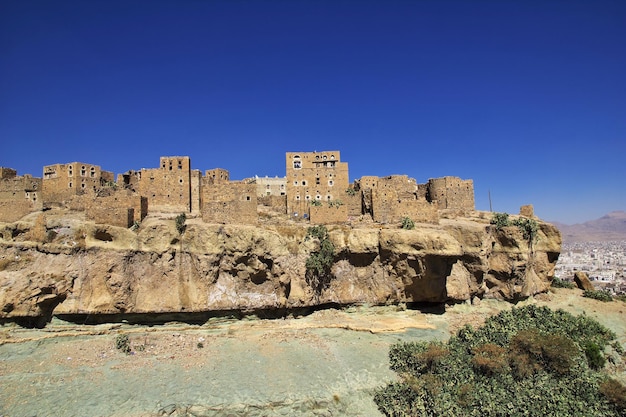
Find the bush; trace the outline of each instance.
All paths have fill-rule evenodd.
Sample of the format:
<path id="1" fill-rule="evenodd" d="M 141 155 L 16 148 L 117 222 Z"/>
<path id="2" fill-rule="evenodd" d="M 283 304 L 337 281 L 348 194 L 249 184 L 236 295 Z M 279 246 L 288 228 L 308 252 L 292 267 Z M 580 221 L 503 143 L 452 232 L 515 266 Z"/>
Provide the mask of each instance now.
<path id="1" fill-rule="evenodd" d="M 575 317 L 563 311 L 553 311 L 544 307 L 529 306 L 501 313 L 487 320 L 481 328 L 464 327 L 446 343 L 399 343 L 390 348 L 390 367 L 399 374 L 402 381 L 390 384 L 376 392 L 374 399 L 380 410 L 387 416 L 530 416 L 563 415 L 615 417 L 622 415 L 618 403 L 609 398 L 620 398 L 621 388 L 607 384 L 605 396 L 599 394 L 599 384 L 605 377 L 591 365 L 584 346 L 597 345 L 591 350 L 601 356 L 605 346 L 615 338 L 614 334 L 590 318 L 583 316 Z"/>
<path id="2" fill-rule="evenodd" d="M 407 230 L 413 230 L 415 227 L 413 220 L 408 217 L 404 217 L 401 222 L 401 228 Z"/>
<path id="3" fill-rule="evenodd" d="M 609 292 L 600 290 L 585 290 L 583 294 L 584 297 L 595 299 L 604 302 L 608 302 L 613 301 L 612 295 Z"/>
<path id="4" fill-rule="evenodd" d="M 131 353 L 131 346 L 129 338 L 127 334 L 119 334 L 118 336 L 117 334 L 115 341 L 115 348 L 127 354 Z"/>
<path id="5" fill-rule="evenodd" d="M 563 288 L 572 289 L 576 288 L 575 284 L 574 283 L 569 281 L 563 280 L 557 277 L 556 277 L 551 281 L 551 286 L 557 288 Z"/>
<path id="6" fill-rule="evenodd" d="M 313 289 L 315 293 L 319 296 L 323 290 L 330 284 L 330 279 L 332 278 L 331 269 L 334 262 L 335 248 L 332 242 L 330 241 L 326 227 L 324 225 L 308 227 L 306 239 L 315 238 L 319 240 L 319 249 L 311 253 L 306 261 L 306 273 L 305 278 L 307 282 Z"/>
<path id="7" fill-rule="evenodd" d="M 176 217 L 175 220 L 176 229 L 179 234 L 181 234 L 185 231 L 186 227 L 185 223 L 186 221 L 186 213 L 182 213 Z"/>
<path id="8" fill-rule="evenodd" d="M 509 214 L 507 213 L 502 213 L 495 212 L 493 215 L 491 222 L 495 227 L 496 230 L 499 230 L 510 225 L 509 220 Z"/>
<path id="9" fill-rule="evenodd" d="M 519 228 L 523 235 L 524 239 L 525 239 L 532 243 L 536 240 L 538 231 L 539 230 L 539 226 L 536 220 L 522 217 L 513 221 L 513 224 Z"/>
<path id="10" fill-rule="evenodd" d="M 600 384 L 600 391 L 609 401 L 615 405 L 617 409 L 623 413 L 626 411 L 626 386 L 625 386 L 615 379 L 610 378 Z"/>

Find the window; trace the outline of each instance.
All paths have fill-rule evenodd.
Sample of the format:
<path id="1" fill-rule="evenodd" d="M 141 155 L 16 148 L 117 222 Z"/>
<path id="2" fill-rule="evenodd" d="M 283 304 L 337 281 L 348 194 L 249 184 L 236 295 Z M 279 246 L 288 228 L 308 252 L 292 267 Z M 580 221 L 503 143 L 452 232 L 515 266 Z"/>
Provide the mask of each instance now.
<path id="1" fill-rule="evenodd" d="M 304 179 L 302 182 L 302 186 L 306 186 L 306 182 Z"/>
<path id="2" fill-rule="evenodd" d="M 72 188 L 73 185 L 71 181 L 70 183 L 69 181 L 68 188 Z"/>
<path id="3" fill-rule="evenodd" d="M 326 154 L 325 156 L 324 154 L 323 159 L 326 160 L 327 158 Z"/>
<path id="4" fill-rule="evenodd" d="M 298 201 L 300 200 L 300 195 L 296 195 L 295 199 Z"/>
<path id="5" fill-rule="evenodd" d="M 330 157 L 331 160 L 334 160 L 335 158 L 334 154 L 333 156 L 332 154 Z"/>
<path id="6" fill-rule="evenodd" d="M 316 179 L 316 185 L 320 185 L 320 179 L 318 176 Z"/>
<path id="7" fill-rule="evenodd" d="M 251 199 L 251 197 L 250 196 L 246 196 L 246 201 L 250 201 Z"/>
<path id="8" fill-rule="evenodd" d="M 294 181 L 294 186 L 298 186 L 298 181 Z"/>
<path id="9" fill-rule="evenodd" d="M 316 200 L 321 200 L 321 195 L 317 194 L 316 196 Z"/>
<path id="10" fill-rule="evenodd" d="M 300 169 L 301 167 L 301 161 L 297 160 L 298 161 L 294 161 L 293 164 L 294 169 Z"/>
<path id="11" fill-rule="evenodd" d="M 305 199 L 308 201 L 309 199 L 310 201 L 310 195 L 306 195 Z"/>
<path id="12" fill-rule="evenodd" d="M 333 180 L 329 180 L 328 183 L 329 186 L 333 186 L 334 184 Z"/>
<path id="13" fill-rule="evenodd" d="M 331 199 L 331 195 L 327 195 L 326 198 L 329 202 Z"/>

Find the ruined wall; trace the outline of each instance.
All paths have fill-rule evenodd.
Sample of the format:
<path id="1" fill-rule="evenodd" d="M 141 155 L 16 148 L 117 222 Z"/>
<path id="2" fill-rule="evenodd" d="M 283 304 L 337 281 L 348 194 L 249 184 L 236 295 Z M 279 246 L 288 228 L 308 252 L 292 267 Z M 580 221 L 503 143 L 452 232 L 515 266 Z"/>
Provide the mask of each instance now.
<path id="1" fill-rule="evenodd" d="M 345 191 L 349 186 L 348 169 L 348 164 L 340 161 L 340 151 L 325 151 L 323 152 L 286 152 L 286 170 L 287 208 L 290 216 L 295 216 L 296 212 L 300 216 L 308 211 L 308 205 L 311 200 L 329 201 L 342 199 Z"/>
<path id="2" fill-rule="evenodd" d="M 0 179 L 8 179 L 13 178 L 17 176 L 17 171 L 11 168 L 4 167 L 0 167 Z"/>
<path id="3" fill-rule="evenodd" d="M 103 185 L 114 181 L 114 173 L 102 170 L 100 166 L 78 162 L 64 164 L 57 164 L 45 166 L 43 170 L 42 197 L 45 204 L 64 204 L 74 196 L 82 194 L 89 190 L 95 190 Z"/>
<path id="4" fill-rule="evenodd" d="M 343 202 L 347 209 L 347 215 L 350 217 L 357 217 L 363 214 L 362 203 L 362 195 L 360 191 L 357 191 L 352 195 L 344 191 L 344 195 L 339 199 Z"/>
<path id="5" fill-rule="evenodd" d="M 210 170 L 206 170 L 205 172 L 206 184 L 218 184 L 231 182 L 230 181 L 229 171 L 225 169 L 219 168 L 215 168 Z"/>
<path id="6" fill-rule="evenodd" d="M 140 222 L 148 215 L 148 199 L 130 190 L 110 187 L 103 187 L 95 191 L 91 190 L 81 195 L 75 196 L 66 203 L 67 207 L 73 210 L 80 211 L 85 211 L 87 219 L 101 224 L 126 225 L 127 209 L 131 208 L 133 216 L 130 222 L 131 226 L 135 221 Z M 110 218 L 114 218 L 121 216 L 124 220 L 117 220 L 113 223 L 108 223 Z M 108 211 L 112 213 L 101 216 L 100 214 Z"/>
<path id="7" fill-rule="evenodd" d="M 247 183 L 239 182 L 208 184 L 205 182 L 202 187 L 202 207 L 201 211 L 203 221 L 209 223 L 238 224 L 245 224 L 254 225 L 258 224 L 256 185 Z"/>
<path id="8" fill-rule="evenodd" d="M 437 202 L 439 209 L 450 209 L 475 210 L 473 180 L 462 180 L 457 177 L 446 176 L 441 178 L 429 179 L 427 186 L 427 200 L 433 202 Z"/>
<path id="9" fill-rule="evenodd" d="M 191 185 L 191 212 L 196 213 L 201 213 L 201 199 L 202 175 L 201 171 L 197 170 L 192 170 L 190 175 Z"/>
<path id="10" fill-rule="evenodd" d="M 370 176 L 365 181 L 361 181 L 361 185 L 365 184 L 374 185 L 370 193 L 365 194 L 371 201 L 371 212 L 373 220 L 380 223 L 393 223 L 400 222 L 404 217 L 408 217 L 417 222 L 426 222 L 437 223 L 439 219 L 437 213 L 437 206 L 419 197 L 420 193 L 416 180 L 405 175 L 395 175 L 379 178 L 375 182 Z"/>
<path id="11" fill-rule="evenodd" d="M 133 225 L 135 217 L 133 208 L 123 207 L 118 206 L 108 207 L 94 205 L 86 210 L 86 218 L 95 222 L 95 223 L 127 228 L 131 227 Z"/>
<path id="12" fill-rule="evenodd" d="M 321 206 L 315 206 L 311 205 L 309 210 L 310 222 L 314 224 L 324 224 L 343 223 L 347 221 L 348 217 L 348 207 L 345 205 L 336 206 L 331 206 L 325 203 Z"/>
<path id="13" fill-rule="evenodd" d="M 43 206 L 43 200 L 41 197 L 42 179 L 33 177 L 27 174 L 23 176 L 16 176 L 17 172 L 9 168 L 1 168 L 4 170 L 0 179 L 0 221 L 9 222 L 13 222 L 30 213 L 36 211 L 41 210 Z"/>

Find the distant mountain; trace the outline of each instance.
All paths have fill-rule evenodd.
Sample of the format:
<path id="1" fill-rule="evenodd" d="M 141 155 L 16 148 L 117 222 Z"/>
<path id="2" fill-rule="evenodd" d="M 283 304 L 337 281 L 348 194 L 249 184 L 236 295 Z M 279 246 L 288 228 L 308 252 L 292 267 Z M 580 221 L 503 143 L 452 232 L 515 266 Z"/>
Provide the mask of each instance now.
<path id="1" fill-rule="evenodd" d="M 560 229 L 564 243 L 592 241 L 609 241 L 626 240 L 626 211 L 613 211 L 598 219 L 585 222 L 581 224 L 568 225 L 556 222 L 552 223 Z"/>

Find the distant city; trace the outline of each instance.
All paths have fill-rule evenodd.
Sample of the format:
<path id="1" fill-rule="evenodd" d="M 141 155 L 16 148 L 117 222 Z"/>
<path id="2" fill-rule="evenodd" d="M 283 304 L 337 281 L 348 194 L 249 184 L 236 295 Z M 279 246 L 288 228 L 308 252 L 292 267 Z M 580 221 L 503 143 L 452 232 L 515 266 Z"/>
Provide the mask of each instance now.
<path id="1" fill-rule="evenodd" d="M 554 275 L 565 280 L 572 280 L 575 272 L 580 271 L 585 272 L 597 289 L 603 289 L 615 294 L 626 294 L 626 240 L 620 241 L 602 241 L 580 242 L 563 243 L 561 252 Z"/>

